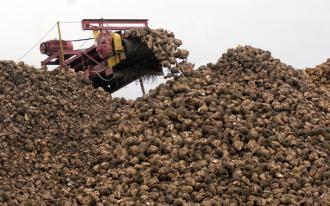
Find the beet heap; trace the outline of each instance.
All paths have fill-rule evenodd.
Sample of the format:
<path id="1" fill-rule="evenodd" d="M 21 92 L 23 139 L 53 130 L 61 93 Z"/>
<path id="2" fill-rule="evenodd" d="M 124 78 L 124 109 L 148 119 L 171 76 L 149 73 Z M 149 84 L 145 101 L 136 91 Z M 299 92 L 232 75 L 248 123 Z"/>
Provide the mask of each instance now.
<path id="1" fill-rule="evenodd" d="M 330 97 L 328 67 L 324 65 L 313 69 L 297 70 L 271 57 L 270 52 L 247 46 L 227 50 L 216 64 L 209 64 L 185 75 L 170 80 L 151 91 L 145 96 L 134 101 L 112 98 L 100 89 L 94 89 L 73 74 L 51 72 L 36 70 L 25 65 L 16 65 L 11 62 L 0 62 L 0 203 L 6 205 L 26 204 L 63 205 L 210 205 L 330 205 Z"/>

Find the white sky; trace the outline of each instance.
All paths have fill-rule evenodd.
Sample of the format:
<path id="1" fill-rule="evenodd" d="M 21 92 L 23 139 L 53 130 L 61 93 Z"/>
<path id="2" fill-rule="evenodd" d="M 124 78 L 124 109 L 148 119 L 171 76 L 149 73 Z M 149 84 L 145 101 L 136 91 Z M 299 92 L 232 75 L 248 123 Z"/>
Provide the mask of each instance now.
<path id="1" fill-rule="evenodd" d="M 205 0 L 201 1 L 193 0 L 127 0 L 123 1 L 101 0 L 58 0 L 54 1 L 40 0 L 25 1 L 21 0 L 2 1 L 0 11 L 1 25 L 2 31 L 0 41 L 0 59 L 6 59 L 17 60 L 29 49 L 58 21 L 79 21 L 85 18 L 150 18 L 150 27 L 155 28 L 161 27 L 173 31 L 177 37 L 183 40 L 183 47 L 190 51 L 190 61 L 199 65 L 214 62 L 229 48 L 247 44 L 271 51 L 274 57 L 279 58 L 284 62 L 298 68 L 311 67 L 324 61 L 330 57 L 330 0 L 324 0 Z M 62 26 L 63 39 L 85 38 L 91 36 L 89 31 L 82 32 L 80 24 L 67 24 Z M 139 84 L 134 83 L 115 94 L 115 96 L 122 96 L 130 98 L 134 98 L 141 95 Z M 26 63 L 38 66 L 45 56 L 40 55 L 38 46 L 23 59 Z M 45 40 L 56 38 L 57 34 L 55 29 Z M 155 87 L 160 81 L 145 86 L 148 88 Z"/>

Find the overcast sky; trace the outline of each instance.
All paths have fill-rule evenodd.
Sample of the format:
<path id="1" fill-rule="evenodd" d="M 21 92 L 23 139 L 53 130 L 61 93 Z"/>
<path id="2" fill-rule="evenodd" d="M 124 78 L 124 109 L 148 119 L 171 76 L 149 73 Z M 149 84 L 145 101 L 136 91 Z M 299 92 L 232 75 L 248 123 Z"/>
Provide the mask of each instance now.
<path id="1" fill-rule="evenodd" d="M 77 22 L 85 18 L 150 18 L 150 28 L 165 28 L 174 32 L 178 38 L 183 39 L 184 47 L 190 51 L 190 61 L 199 65 L 214 62 L 229 48 L 247 44 L 271 51 L 274 57 L 279 58 L 284 62 L 298 68 L 311 67 L 321 63 L 330 57 L 330 0 L 324 0 L 205 0 L 201 1 L 193 0 L 127 0 L 123 1 L 101 0 L 58 0 L 54 1 L 40 0 L 23 1 L 19 0 L 2 1 L 0 12 L 1 23 L 0 54 L 0 59 L 19 60 L 25 52 L 29 49 L 58 21 L 70 21 Z M 82 32 L 80 24 L 62 24 L 63 39 L 87 38 L 92 34 L 88 31 Z M 122 96 L 130 98 L 134 98 L 142 94 L 138 84 L 134 83 L 126 88 L 116 93 L 115 96 Z M 45 56 L 40 55 L 38 46 L 22 60 L 37 67 Z M 58 37 L 55 29 L 45 39 L 52 39 Z M 154 87 L 157 82 L 153 84 L 148 84 L 147 88 Z"/>

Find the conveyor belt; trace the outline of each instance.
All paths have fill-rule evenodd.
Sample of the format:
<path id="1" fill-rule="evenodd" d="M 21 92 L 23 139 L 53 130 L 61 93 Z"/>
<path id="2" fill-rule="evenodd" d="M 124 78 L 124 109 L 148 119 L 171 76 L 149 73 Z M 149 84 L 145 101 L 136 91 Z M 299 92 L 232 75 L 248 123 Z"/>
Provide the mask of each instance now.
<path id="1" fill-rule="evenodd" d="M 126 60 L 120 63 L 113 68 L 113 75 L 106 77 L 105 74 L 100 74 L 94 75 L 91 79 L 96 87 L 102 86 L 106 91 L 113 92 L 118 90 L 141 77 L 146 76 L 164 75 L 161 67 L 155 59 L 152 53 L 145 44 L 137 40 L 131 40 L 123 39 L 123 45 L 125 49 Z M 85 70 L 83 64 L 93 66 L 97 64 L 90 59 L 79 56 L 75 56 L 68 60 L 67 63 L 71 68 L 75 68 L 76 72 Z M 103 60 L 97 55 L 96 48 L 94 45 L 89 48 L 83 51 L 87 54 L 96 60 L 100 62 Z"/>

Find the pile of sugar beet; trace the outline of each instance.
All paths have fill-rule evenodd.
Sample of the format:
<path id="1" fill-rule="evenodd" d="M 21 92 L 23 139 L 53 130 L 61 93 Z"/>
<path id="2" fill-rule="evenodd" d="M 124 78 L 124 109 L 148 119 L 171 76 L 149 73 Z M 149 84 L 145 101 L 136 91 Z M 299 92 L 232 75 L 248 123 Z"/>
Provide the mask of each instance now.
<path id="1" fill-rule="evenodd" d="M 152 90 L 146 95 L 133 101 L 120 98 L 113 98 L 101 89 L 95 89 L 78 75 L 68 72 L 37 70 L 27 65 L 6 61 L 0 62 L 0 205 L 206 205 L 330 205 L 330 61 L 311 69 L 297 70 L 271 57 L 270 52 L 248 46 L 240 46 L 225 52 L 216 64 L 209 64 L 174 78 Z"/>

